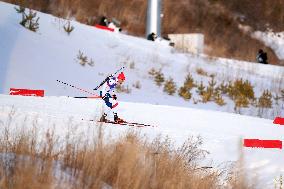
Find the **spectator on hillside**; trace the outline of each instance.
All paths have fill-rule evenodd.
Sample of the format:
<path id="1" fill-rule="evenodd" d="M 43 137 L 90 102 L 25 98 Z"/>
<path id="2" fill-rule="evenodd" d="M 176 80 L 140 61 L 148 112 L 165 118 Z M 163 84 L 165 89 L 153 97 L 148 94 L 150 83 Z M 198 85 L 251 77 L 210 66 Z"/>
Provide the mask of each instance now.
<path id="1" fill-rule="evenodd" d="M 157 37 L 155 33 L 153 32 L 149 34 L 147 38 L 147 40 L 155 41 L 155 40 Z"/>
<path id="2" fill-rule="evenodd" d="M 269 63 L 267 61 L 268 57 L 267 59 L 267 53 L 265 52 L 261 49 L 260 48 L 256 57 L 258 63 L 267 64 Z"/>
<path id="3" fill-rule="evenodd" d="M 108 21 L 106 17 L 104 16 L 103 16 L 100 21 L 99 25 L 108 27 Z"/>
<path id="4" fill-rule="evenodd" d="M 119 27 L 117 27 L 112 21 L 110 22 L 109 22 L 108 26 L 109 28 L 114 29 L 115 32 L 120 32 L 123 30 Z"/>

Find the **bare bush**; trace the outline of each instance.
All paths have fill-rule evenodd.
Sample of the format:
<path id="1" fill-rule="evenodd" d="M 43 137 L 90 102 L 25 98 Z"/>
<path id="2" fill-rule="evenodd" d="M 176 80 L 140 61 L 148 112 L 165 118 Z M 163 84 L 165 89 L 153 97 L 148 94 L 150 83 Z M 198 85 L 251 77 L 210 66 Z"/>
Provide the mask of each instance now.
<path id="1" fill-rule="evenodd" d="M 30 9 L 29 8 L 29 12 L 27 15 L 25 12 L 25 8 L 21 6 L 18 7 L 20 8 L 15 8 L 18 13 L 22 14 L 22 19 L 20 23 L 22 26 L 34 32 L 35 32 L 39 29 L 39 25 L 38 20 L 39 22 L 39 17 L 36 17 L 37 13 L 33 11 Z"/>
<path id="2" fill-rule="evenodd" d="M 21 14 L 25 12 L 25 7 L 23 7 L 20 5 L 19 7 L 15 7 L 15 10 L 18 12 L 16 13 L 20 13 Z"/>
<path id="3" fill-rule="evenodd" d="M 84 53 L 79 50 L 79 52 L 77 56 L 77 60 L 78 60 L 80 65 L 85 66 L 88 61 L 88 57 L 83 54 Z"/>
<path id="4" fill-rule="evenodd" d="M 83 54 L 84 53 L 79 50 L 79 52 L 77 56 L 77 61 L 78 61 L 80 65 L 85 66 L 87 63 L 88 65 L 93 67 L 95 64 L 92 58 L 91 58 L 89 61 L 87 56 Z"/>
<path id="5" fill-rule="evenodd" d="M 197 68 L 196 70 L 196 74 L 197 73 L 200 75 L 204 76 L 208 76 L 208 73 L 201 68 Z"/>
<path id="6" fill-rule="evenodd" d="M 280 178 L 276 177 L 274 180 L 274 188 L 277 189 L 282 189 L 284 187 L 283 182 L 283 178 L 282 174 L 278 177 Z"/>
<path id="7" fill-rule="evenodd" d="M 116 87 L 116 91 L 119 93 L 127 93 L 127 94 L 131 93 L 131 90 L 128 85 L 124 86 L 125 85 L 117 85 Z"/>
<path id="8" fill-rule="evenodd" d="M 131 69 L 135 69 L 135 62 L 131 62 L 129 65 L 130 70 Z"/>
<path id="9" fill-rule="evenodd" d="M 67 25 L 66 23 L 63 27 L 65 31 L 69 36 L 74 29 L 75 29 L 73 25 L 72 27 L 69 20 L 67 23 Z"/>
<path id="10" fill-rule="evenodd" d="M 151 68 L 148 72 L 149 75 L 151 76 L 155 76 L 157 72 L 154 68 Z"/>
<path id="11" fill-rule="evenodd" d="M 141 89 L 141 85 L 140 81 L 136 81 L 133 85 L 133 87 L 138 88 L 136 89 Z"/>

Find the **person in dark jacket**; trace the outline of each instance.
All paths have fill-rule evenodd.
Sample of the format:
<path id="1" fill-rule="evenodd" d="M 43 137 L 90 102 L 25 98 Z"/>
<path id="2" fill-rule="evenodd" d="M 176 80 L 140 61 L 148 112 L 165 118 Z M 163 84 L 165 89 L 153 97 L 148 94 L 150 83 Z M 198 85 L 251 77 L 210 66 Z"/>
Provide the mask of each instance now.
<path id="1" fill-rule="evenodd" d="M 103 16 L 100 21 L 99 25 L 104 26 L 108 27 L 106 26 L 108 26 L 108 21 L 106 17 L 104 16 Z"/>
<path id="2" fill-rule="evenodd" d="M 256 57 L 258 63 L 267 64 L 269 63 L 267 61 L 268 57 L 267 59 L 267 53 L 265 52 L 261 49 L 260 48 Z"/>
<path id="3" fill-rule="evenodd" d="M 157 37 L 155 33 L 153 32 L 151 33 L 147 36 L 147 40 L 155 41 L 155 40 Z"/>

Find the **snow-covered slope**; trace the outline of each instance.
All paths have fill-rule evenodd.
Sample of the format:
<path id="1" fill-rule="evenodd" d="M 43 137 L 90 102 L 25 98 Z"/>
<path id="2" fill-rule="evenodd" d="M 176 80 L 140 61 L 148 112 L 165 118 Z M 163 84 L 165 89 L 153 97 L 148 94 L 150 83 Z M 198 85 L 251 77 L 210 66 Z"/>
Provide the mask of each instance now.
<path id="1" fill-rule="evenodd" d="M 273 124 L 271 120 L 262 119 L 215 111 L 157 105 L 152 105 L 140 103 L 121 102 L 119 109 L 120 115 L 127 120 L 154 125 L 158 127 L 148 127 L 136 129 L 152 138 L 160 134 L 164 136 L 168 136 L 175 141 L 178 145 L 185 141 L 189 136 L 196 136 L 200 135 L 203 139 L 204 143 L 202 147 L 210 152 L 206 161 L 201 163 L 205 166 L 211 165 L 211 159 L 214 162 L 212 166 L 216 168 L 222 163 L 232 162 L 237 160 L 241 152 L 239 149 L 241 140 L 245 138 L 274 139 L 283 140 L 284 128 Z M 23 125 L 26 129 L 35 125 L 43 132 L 54 128 L 56 136 L 63 140 L 66 132 L 71 129 L 73 134 L 88 137 L 92 137 L 97 127 L 96 123 L 82 120 L 97 119 L 101 115 L 102 105 L 102 101 L 89 99 L 77 99 L 65 97 L 46 97 L 42 98 L 34 97 L 27 97 L 0 95 L 0 122 L 2 126 L 9 123 L 12 132 L 13 128 L 19 130 Z M 277 149 L 254 149 L 242 148 L 243 153 L 248 174 L 252 177 L 257 173 L 258 183 L 265 188 L 273 188 L 273 178 L 284 173 L 284 167 L 283 150 Z M 105 130 L 115 136 L 129 128 L 125 126 L 105 125 Z"/>
<path id="2" fill-rule="evenodd" d="M 201 68 L 210 74 L 215 74 L 218 82 L 232 80 L 238 78 L 249 79 L 255 88 L 257 98 L 264 89 L 269 89 L 273 92 L 279 92 L 283 85 L 284 71 L 283 67 L 244 62 L 226 59 L 212 58 L 202 55 L 181 54 L 176 52 L 172 48 L 160 42 L 154 43 L 141 38 L 132 37 L 123 34 L 104 31 L 91 26 L 87 26 L 74 21 L 70 23 L 76 28 L 69 37 L 62 27 L 67 21 L 42 13 L 38 13 L 40 26 L 39 32 L 33 33 L 20 25 L 21 15 L 15 12 L 13 5 L 0 2 L 0 33 L 1 37 L 0 46 L 0 93 L 8 94 L 10 88 L 44 89 L 47 96 L 81 96 L 88 95 L 62 85 L 55 81 L 60 80 L 90 91 L 102 81 L 106 76 L 122 66 L 126 66 L 125 72 L 127 79 L 126 83 L 133 91 L 129 94 L 123 94 L 119 96 L 120 100 L 132 102 L 142 102 L 147 103 L 211 109 L 222 111 L 234 112 L 232 100 L 227 99 L 227 106 L 221 107 L 212 103 L 194 105 L 193 101 L 188 102 L 175 95 L 170 97 L 164 93 L 162 88 L 158 88 L 147 72 L 152 68 L 161 69 L 166 78 L 172 77 L 179 88 L 183 84 L 186 74 L 191 73 L 196 81 L 207 82 L 211 77 L 198 75 L 196 72 L 197 68 Z M 94 67 L 80 65 L 76 59 L 80 51 L 96 62 Z M 264 117 L 272 119 L 283 112 L 282 108 L 269 111 Z M 256 110 L 247 109 L 241 113 L 256 116 Z M 142 87 L 140 90 L 132 87 L 138 80 Z M 196 100 L 200 97 L 193 90 L 193 96 Z"/>
<path id="3" fill-rule="evenodd" d="M 274 139 L 283 140 L 283 128 L 272 124 L 271 120 L 242 116 L 225 112 L 233 112 L 234 105 L 228 100 L 226 106 L 220 107 L 212 102 L 205 104 L 195 104 L 191 101 L 185 101 L 176 95 L 170 97 L 164 93 L 162 88 L 157 87 L 147 72 L 152 68 L 161 69 L 167 78 L 172 77 L 178 86 L 182 85 L 186 75 L 190 72 L 197 81 L 207 82 L 210 78 L 196 73 L 196 68 L 201 68 L 210 74 L 215 74 L 218 82 L 241 78 L 250 80 L 255 87 L 257 97 L 265 89 L 269 89 L 273 92 L 277 92 L 283 88 L 284 78 L 284 71 L 283 67 L 244 62 L 226 59 L 212 58 L 202 55 L 183 54 L 175 52 L 172 48 L 160 42 L 154 43 L 141 38 L 133 37 L 118 33 L 113 33 L 101 30 L 72 21 L 71 24 L 76 28 L 69 37 L 63 29 L 64 20 L 38 12 L 40 27 L 39 31 L 35 33 L 28 30 L 20 25 L 21 15 L 17 14 L 12 5 L 0 2 L 0 93 L 8 94 L 10 88 L 44 89 L 47 97 L 41 98 L 0 95 L 0 125 L 7 125 L 12 120 L 11 127 L 17 128 L 23 126 L 30 127 L 35 122 L 44 130 L 53 128 L 60 137 L 71 125 L 77 128 L 77 134 L 83 134 L 91 137 L 95 128 L 94 123 L 80 120 L 97 118 L 101 115 L 102 101 L 91 99 L 73 99 L 65 96 L 84 96 L 88 95 L 59 83 L 55 80 L 60 80 L 80 87 L 90 91 L 95 87 L 109 74 L 125 65 L 126 85 L 133 88 L 130 94 L 119 94 L 119 115 L 129 121 L 140 122 L 157 125 L 157 128 L 145 128 L 139 129 L 151 138 L 159 134 L 168 135 L 180 144 L 190 135 L 201 135 L 204 140 L 203 148 L 211 152 L 205 165 L 213 159 L 215 168 L 220 163 L 237 160 L 239 153 L 239 141 L 244 138 Z M 257 171 L 259 179 L 265 188 L 272 187 L 272 179 L 284 172 L 283 150 L 267 149 L 243 149 L 248 169 Z M 76 60 L 79 50 L 96 62 L 94 67 L 80 65 Z M 266 117 L 272 119 L 275 115 L 284 116 L 283 104 L 280 104 L 279 109 L 270 111 Z M 126 131 L 126 127 L 111 126 L 105 128 L 114 135 Z M 243 113 L 250 115 L 255 115 L 255 109 L 246 109 Z M 141 89 L 136 89 L 131 86 L 138 81 L 141 83 Z M 198 98 L 194 92 L 193 97 Z"/>

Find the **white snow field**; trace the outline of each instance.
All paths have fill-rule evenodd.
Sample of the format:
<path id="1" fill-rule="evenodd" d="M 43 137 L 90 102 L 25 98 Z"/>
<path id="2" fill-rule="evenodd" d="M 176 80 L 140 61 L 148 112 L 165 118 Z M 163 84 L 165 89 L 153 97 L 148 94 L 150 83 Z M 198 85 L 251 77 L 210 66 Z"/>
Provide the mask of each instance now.
<path id="1" fill-rule="evenodd" d="M 201 136 L 204 142 L 202 148 L 210 152 L 205 161 L 200 163 L 205 166 L 212 166 L 216 168 L 222 164 L 229 163 L 238 160 L 242 149 L 249 178 L 257 176 L 259 184 L 266 188 L 273 188 L 273 179 L 284 172 L 284 153 L 282 149 L 243 148 L 240 146 L 242 138 L 283 140 L 284 127 L 274 125 L 271 120 L 215 111 L 160 105 L 155 105 L 139 103 L 121 102 L 118 111 L 123 118 L 130 121 L 154 125 L 154 127 L 133 128 L 147 135 L 151 139 L 158 135 L 168 136 L 175 141 L 177 145 L 181 144 L 190 136 Z M 54 129 L 56 135 L 63 141 L 66 132 L 72 130 L 72 134 L 88 138 L 94 136 L 98 126 L 96 122 L 82 121 L 82 119 L 86 120 L 93 119 L 97 120 L 101 114 L 103 105 L 101 100 L 87 99 L 76 99 L 68 97 L 31 97 L 0 95 L 0 118 L 1 132 L 3 132 L 4 125 L 9 125 L 11 131 L 32 128 L 35 124 L 42 133 L 48 130 Z M 127 131 L 131 127 L 116 125 L 104 124 L 105 131 L 112 136 L 116 136 Z"/>
<path id="2" fill-rule="evenodd" d="M 46 96 L 82 96 L 89 95 L 60 84 L 55 80 L 60 80 L 91 91 L 109 74 L 121 67 L 125 66 L 126 81 L 125 86 L 129 86 L 132 90 L 130 94 L 120 94 L 119 99 L 125 101 L 199 108 L 230 112 L 234 112 L 234 104 L 229 98 L 225 98 L 227 105 L 221 107 L 212 102 L 204 104 L 199 102 L 196 106 L 192 100 L 186 101 L 177 95 L 170 96 L 164 93 L 162 87 L 158 88 L 148 73 L 151 68 L 161 69 L 166 79 L 172 76 L 178 87 L 182 86 L 186 75 L 190 72 L 196 81 L 203 81 L 206 85 L 211 77 L 198 75 L 195 70 L 200 67 L 209 74 L 215 74 L 218 82 L 233 80 L 237 78 L 247 79 L 254 85 L 255 96 L 259 97 L 265 88 L 279 94 L 284 85 L 284 67 L 268 65 L 218 58 L 212 58 L 202 55 L 183 54 L 175 52 L 173 48 L 159 42 L 155 43 L 147 40 L 118 33 L 114 33 L 105 31 L 73 21 L 70 22 L 75 28 L 69 37 L 63 28 L 65 20 L 49 15 L 38 12 L 39 20 L 39 31 L 35 33 L 26 29 L 20 25 L 21 15 L 15 12 L 14 5 L 0 2 L 0 67 L 0 93 L 9 94 L 9 88 L 45 89 Z M 261 117 L 272 119 L 283 113 L 284 107 L 279 104 L 266 111 Z M 81 66 L 76 59 L 79 51 L 94 60 L 95 66 Z M 250 107 L 241 109 L 241 114 L 257 116 L 257 108 Z M 138 80 L 141 85 L 141 90 L 132 87 Z M 192 89 L 193 98 L 200 99 L 199 95 Z"/>
<path id="3" fill-rule="evenodd" d="M 37 124 L 42 131 L 53 128 L 58 136 L 63 136 L 70 127 L 75 128 L 74 134 L 92 137 L 97 126 L 94 122 L 82 121 L 82 119 L 96 119 L 101 115 L 103 105 L 101 100 L 89 99 L 76 99 L 66 96 L 90 96 L 72 88 L 61 84 L 55 80 L 60 80 L 93 92 L 94 89 L 107 75 L 125 65 L 126 83 L 132 90 L 129 94 L 122 93 L 118 94 L 119 104 L 118 108 L 119 116 L 129 121 L 156 125 L 156 128 L 141 128 L 137 129 L 151 138 L 160 134 L 167 135 L 180 144 L 189 136 L 201 136 L 204 141 L 202 147 L 211 153 L 203 164 L 208 166 L 213 159 L 213 167 L 217 168 L 219 164 L 238 160 L 240 152 L 240 141 L 245 138 L 283 140 L 284 128 L 273 124 L 272 119 L 276 116 L 284 116 L 284 110 L 283 103 L 270 110 L 263 117 L 270 119 L 251 117 L 247 115 L 257 116 L 257 109 L 251 108 L 243 109 L 241 113 L 246 115 L 234 114 L 234 104 L 226 97 L 227 105 L 221 107 L 211 102 L 206 104 L 199 103 L 195 105 L 192 101 L 185 101 L 177 95 L 169 96 L 164 93 L 162 87 L 158 88 L 147 72 L 152 68 L 161 69 L 167 78 L 172 76 L 178 87 L 182 85 L 186 75 L 190 72 L 197 81 L 207 82 L 211 77 L 197 75 L 196 69 L 201 68 L 211 74 L 215 74 L 218 82 L 226 81 L 238 78 L 248 79 L 254 86 L 256 96 L 259 96 L 264 89 L 269 89 L 273 92 L 277 92 L 284 87 L 284 67 L 245 62 L 220 58 L 211 58 L 204 55 L 182 54 L 161 42 L 154 43 L 141 38 L 105 31 L 81 24 L 75 21 L 70 22 L 76 29 L 68 36 L 62 27 L 66 21 L 47 14 L 38 12 L 40 27 L 38 32 L 31 32 L 20 25 L 21 15 L 15 12 L 14 5 L 0 2 L 0 128 L 2 133 L 3 126 L 8 125 L 17 131 L 21 127 L 30 127 Z M 261 188 L 273 188 L 273 178 L 284 173 L 284 155 L 283 150 L 277 149 L 242 148 L 248 171 L 252 176 L 257 175 Z M 44 89 L 46 97 L 35 97 L 9 96 L 9 88 Z M 76 60 L 79 50 L 94 60 L 95 66 L 81 66 Z M 114 136 L 124 132 L 130 128 L 124 126 L 108 125 L 104 128 Z M 137 89 L 131 86 L 138 81 L 141 83 L 141 89 Z M 192 97 L 199 98 L 195 92 Z"/>

